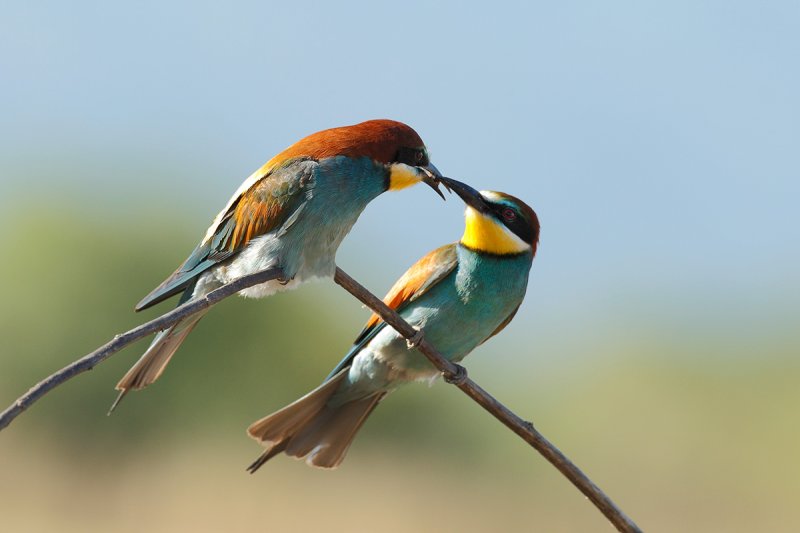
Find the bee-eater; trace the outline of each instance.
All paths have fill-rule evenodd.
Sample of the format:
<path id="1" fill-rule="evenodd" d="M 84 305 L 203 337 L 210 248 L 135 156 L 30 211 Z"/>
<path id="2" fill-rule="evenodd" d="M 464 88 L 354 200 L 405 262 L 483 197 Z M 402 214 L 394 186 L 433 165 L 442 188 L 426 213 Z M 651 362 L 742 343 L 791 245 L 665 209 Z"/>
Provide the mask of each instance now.
<path id="1" fill-rule="evenodd" d="M 409 126 L 392 120 L 372 120 L 359 124 L 320 131 L 302 139 L 278 154 L 247 178 L 216 217 L 198 246 L 176 271 L 135 306 L 140 311 L 180 293 L 180 303 L 201 297 L 234 279 L 270 268 L 280 268 L 281 278 L 240 291 L 241 296 L 264 297 L 315 278 L 332 277 L 335 271 L 335 254 L 340 244 L 368 203 L 387 190 L 398 190 L 420 182 L 428 184 L 438 192 L 439 171 L 430 163 L 427 150 L 419 135 Z M 138 390 L 154 382 L 161 374 L 172 356 L 203 315 L 199 312 L 157 334 L 149 348 L 116 385 L 120 393 L 111 411 L 129 390 Z"/>
<path id="2" fill-rule="evenodd" d="M 515 315 L 525 295 L 529 273 L 538 243 L 539 223 L 535 212 L 519 199 L 504 193 L 477 190 L 454 180 L 442 178 L 441 183 L 456 192 L 466 203 L 465 229 L 460 242 L 440 247 L 418 261 L 392 287 L 384 301 L 411 325 L 423 332 L 425 338 L 444 356 L 454 362 L 460 361 L 476 347 L 506 327 Z M 373 409 L 391 392 L 406 382 L 434 379 L 439 373 L 431 363 L 392 328 L 373 315 L 349 352 L 319 387 L 288 406 L 252 424 L 247 433 L 266 447 L 266 451 L 247 469 L 252 472 L 281 451 L 295 458 L 304 458 L 312 466 L 332 468 L 340 464 L 357 432 Z"/>

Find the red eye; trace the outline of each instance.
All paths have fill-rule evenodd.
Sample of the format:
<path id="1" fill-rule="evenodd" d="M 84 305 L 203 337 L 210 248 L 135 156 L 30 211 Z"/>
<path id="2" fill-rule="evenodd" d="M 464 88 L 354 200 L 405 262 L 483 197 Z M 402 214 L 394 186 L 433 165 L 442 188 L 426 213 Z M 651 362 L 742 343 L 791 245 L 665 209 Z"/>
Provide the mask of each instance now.
<path id="1" fill-rule="evenodd" d="M 502 217 L 507 221 L 512 221 L 516 218 L 517 214 L 516 213 L 513 209 L 509 208 L 505 208 L 502 212 Z"/>

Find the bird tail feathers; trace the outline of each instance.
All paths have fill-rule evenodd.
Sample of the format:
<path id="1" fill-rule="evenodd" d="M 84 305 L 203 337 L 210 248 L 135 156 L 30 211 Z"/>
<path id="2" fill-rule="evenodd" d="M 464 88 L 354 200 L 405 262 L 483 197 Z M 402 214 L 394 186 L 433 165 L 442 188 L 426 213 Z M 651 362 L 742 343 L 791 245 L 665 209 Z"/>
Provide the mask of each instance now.
<path id="1" fill-rule="evenodd" d="M 327 403 L 348 373 L 344 370 L 308 394 L 280 410 L 252 424 L 248 429 L 248 434 L 266 447 L 266 451 L 253 463 L 247 468 L 252 474 L 267 461 L 281 452 L 296 458 L 305 458 L 308 465 L 324 468 L 335 468 L 342 462 L 351 443 L 368 416 L 386 393 L 380 393 L 334 406 Z"/>
<path id="2" fill-rule="evenodd" d="M 158 333 L 146 351 L 114 387 L 121 392 L 109 411 L 109 415 L 113 411 L 129 390 L 139 390 L 151 384 L 159 378 L 173 355 L 207 311 L 203 310 L 187 317 L 165 330 Z"/>

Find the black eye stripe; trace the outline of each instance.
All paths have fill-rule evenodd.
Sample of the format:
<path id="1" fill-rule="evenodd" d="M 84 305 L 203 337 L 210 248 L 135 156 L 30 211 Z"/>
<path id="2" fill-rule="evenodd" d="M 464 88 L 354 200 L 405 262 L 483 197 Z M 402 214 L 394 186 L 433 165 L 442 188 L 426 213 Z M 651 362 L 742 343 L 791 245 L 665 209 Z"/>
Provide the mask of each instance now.
<path id="1" fill-rule="evenodd" d="M 503 204 L 492 204 L 492 209 L 499 218 L 505 218 L 507 212 L 511 212 L 516 216 L 517 214 L 515 210 L 511 207 L 507 205 Z"/>
<path id="2" fill-rule="evenodd" d="M 525 242 L 531 244 L 533 240 L 533 232 L 529 223 L 524 216 L 515 209 L 510 206 L 503 204 L 493 204 L 492 209 L 498 219 L 511 231 Z M 513 214 L 513 218 L 506 218 L 507 213 Z"/>
<path id="3" fill-rule="evenodd" d="M 420 148 L 400 147 L 398 150 L 393 162 L 406 164 L 412 166 L 423 166 L 429 164 L 428 158 L 424 148 Z"/>

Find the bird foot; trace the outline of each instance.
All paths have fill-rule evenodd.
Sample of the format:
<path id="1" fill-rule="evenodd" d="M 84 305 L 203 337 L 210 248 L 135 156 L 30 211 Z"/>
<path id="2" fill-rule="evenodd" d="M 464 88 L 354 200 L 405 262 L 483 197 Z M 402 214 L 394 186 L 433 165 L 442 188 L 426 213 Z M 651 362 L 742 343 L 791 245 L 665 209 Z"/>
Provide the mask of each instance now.
<path id="1" fill-rule="evenodd" d="M 443 373 L 443 377 L 444 381 L 450 384 L 459 385 L 463 384 L 468 378 L 468 374 L 466 368 L 458 364 L 454 364 L 455 370 L 453 373 Z"/>
<path id="2" fill-rule="evenodd" d="M 413 328 L 417 331 L 411 339 L 406 339 L 407 345 L 409 349 L 417 348 L 421 343 L 424 338 L 424 334 L 422 330 L 417 328 Z"/>

